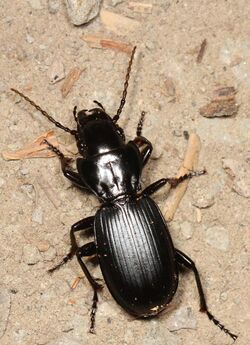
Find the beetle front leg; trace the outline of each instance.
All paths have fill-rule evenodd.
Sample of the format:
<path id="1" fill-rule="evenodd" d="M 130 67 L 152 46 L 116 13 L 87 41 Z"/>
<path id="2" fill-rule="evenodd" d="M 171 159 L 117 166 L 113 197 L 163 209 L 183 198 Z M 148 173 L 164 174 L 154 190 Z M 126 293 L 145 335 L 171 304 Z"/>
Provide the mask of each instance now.
<path id="1" fill-rule="evenodd" d="M 61 262 L 54 267 L 47 271 L 50 273 L 51 273 L 58 269 L 63 265 L 65 264 L 70 260 L 71 260 L 76 253 L 78 246 L 76 241 L 75 232 L 83 230 L 88 230 L 86 229 L 92 228 L 93 224 L 94 217 L 92 216 L 85 218 L 72 225 L 70 232 L 71 247 L 69 252 L 61 261 Z"/>
<path id="2" fill-rule="evenodd" d="M 88 190 L 87 186 L 84 184 L 80 177 L 79 173 L 77 173 L 71 170 L 70 166 L 69 168 L 69 163 L 71 159 L 66 158 L 62 152 L 50 143 L 45 139 L 44 142 L 48 145 L 49 149 L 55 153 L 59 158 L 61 163 L 61 168 L 64 175 L 67 178 L 74 184 L 83 189 L 84 189 Z"/>
<path id="3" fill-rule="evenodd" d="M 142 161 L 142 165 L 145 166 L 149 159 L 151 155 L 153 148 L 153 147 L 150 141 L 145 138 L 146 137 L 141 136 L 137 136 L 133 141 L 136 145 L 140 147 L 141 146 L 145 145 L 145 146 L 140 153 L 141 155 Z"/>
<path id="4" fill-rule="evenodd" d="M 83 262 L 82 257 L 91 256 L 95 254 L 96 254 L 96 246 L 94 242 L 91 242 L 84 245 L 77 250 L 76 255 L 79 263 L 85 275 L 92 287 L 94 292 L 93 296 L 91 312 L 90 317 L 91 324 L 90 325 L 90 333 L 95 333 L 95 317 L 97 309 L 98 297 L 98 290 L 102 289 L 103 286 L 96 281 L 98 280 L 94 278 L 89 271 L 85 263 Z"/>
<path id="5" fill-rule="evenodd" d="M 200 300 L 200 310 L 201 312 L 205 312 L 210 320 L 217 326 L 227 334 L 235 341 L 236 340 L 238 336 L 232 333 L 219 321 L 210 313 L 207 307 L 205 296 L 201 282 L 198 270 L 197 269 L 194 262 L 185 254 L 176 248 L 176 259 L 178 264 L 185 267 L 193 272 L 195 276 L 196 284 L 198 289 Z"/>

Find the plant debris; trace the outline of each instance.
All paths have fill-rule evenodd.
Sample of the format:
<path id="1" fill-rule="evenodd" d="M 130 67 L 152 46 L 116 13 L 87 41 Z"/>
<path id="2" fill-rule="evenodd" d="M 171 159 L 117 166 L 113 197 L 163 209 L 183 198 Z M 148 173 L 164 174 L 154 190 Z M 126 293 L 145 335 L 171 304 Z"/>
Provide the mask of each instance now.
<path id="1" fill-rule="evenodd" d="M 128 7 L 134 11 L 134 12 L 145 13 L 150 14 L 152 11 L 152 6 L 153 8 L 152 4 L 149 4 L 137 2 L 129 2 Z"/>
<path id="2" fill-rule="evenodd" d="M 202 61 L 205 51 L 207 47 L 207 41 L 208 40 L 204 39 L 201 44 L 197 57 L 196 61 L 198 65 L 199 64 L 202 62 Z"/>
<path id="3" fill-rule="evenodd" d="M 201 147 L 201 142 L 199 136 L 194 133 L 190 133 L 189 139 L 185 155 L 184 160 L 180 168 L 176 177 L 182 176 L 191 171 L 195 171 L 197 164 L 200 151 Z M 167 222 L 169 222 L 172 220 L 180 202 L 182 199 L 186 191 L 188 186 L 189 180 L 185 180 L 175 188 L 173 190 L 173 194 L 168 197 L 167 201 L 164 206 L 163 210 L 163 214 Z"/>
<path id="4" fill-rule="evenodd" d="M 214 92 L 214 98 L 206 105 L 202 107 L 201 107 L 199 111 L 202 116 L 210 118 L 217 117 L 229 117 L 234 116 L 238 113 L 239 107 L 239 105 L 237 104 L 235 96 L 237 91 L 236 91 L 234 87 L 221 87 L 223 88 L 216 89 Z"/>
<path id="5" fill-rule="evenodd" d="M 131 44 L 111 39 L 112 38 L 107 38 L 100 35 L 93 35 L 89 34 L 91 35 L 82 35 L 81 38 L 83 40 L 92 48 L 107 49 L 124 52 L 124 53 L 131 54 L 133 47 Z"/>
<path id="6" fill-rule="evenodd" d="M 111 31 L 112 31 L 118 34 L 125 35 L 129 32 L 136 31 L 140 24 L 137 20 L 132 19 L 106 10 L 101 10 L 100 15 L 101 20 L 104 25 Z"/>
<path id="7" fill-rule="evenodd" d="M 61 88 L 62 96 L 65 97 L 66 97 L 72 88 L 75 83 L 79 78 L 83 70 L 78 68 L 79 67 L 75 67 L 71 69 L 66 78 Z"/>
<path id="8" fill-rule="evenodd" d="M 59 143 L 54 135 L 54 131 L 50 130 L 42 134 L 38 137 L 31 143 L 27 144 L 21 149 L 14 151 L 4 151 L 3 150 L 2 155 L 5 160 L 16 160 L 34 158 L 47 158 L 55 156 L 56 154 L 50 150 L 48 150 L 48 146 L 47 145 L 44 141 L 45 139 L 50 142 L 53 146 L 58 147 L 59 147 Z"/>

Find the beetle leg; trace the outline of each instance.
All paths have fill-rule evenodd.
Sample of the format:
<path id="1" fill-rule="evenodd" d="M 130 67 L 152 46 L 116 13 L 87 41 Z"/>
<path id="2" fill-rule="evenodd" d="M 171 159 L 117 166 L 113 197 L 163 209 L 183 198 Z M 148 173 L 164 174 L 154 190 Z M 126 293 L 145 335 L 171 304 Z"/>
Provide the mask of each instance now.
<path id="1" fill-rule="evenodd" d="M 163 178 L 153 183 L 144 189 L 141 194 L 144 195 L 148 196 L 154 193 L 161 188 L 167 183 L 169 183 L 173 188 L 177 187 L 180 183 L 195 176 L 199 176 L 205 174 L 206 172 L 206 170 L 200 170 L 202 171 L 197 171 L 191 172 L 187 174 L 181 176 L 177 178 Z"/>
<path id="2" fill-rule="evenodd" d="M 201 282 L 198 270 L 197 269 L 194 262 L 185 254 L 176 248 L 176 259 L 179 265 L 184 266 L 193 272 L 195 276 L 196 284 L 198 289 L 200 300 L 200 310 L 201 312 L 205 312 L 210 320 L 217 326 L 227 334 L 235 341 L 236 340 L 238 336 L 232 333 L 219 321 L 210 313 L 207 307 L 205 296 Z"/>
<path id="3" fill-rule="evenodd" d="M 102 289 L 103 286 L 96 281 L 98 280 L 94 278 L 89 271 L 85 263 L 83 262 L 82 257 L 89 256 L 96 254 L 96 246 L 94 242 L 91 242 L 84 245 L 80 248 L 77 250 L 76 255 L 79 263 L 85 275 L 92 287 L 94 292 L 93 296 L 91 312 L 90 317 L 91 322 L 90 327 L 90 333 L 95 333 L 95 317 L 97 309 L 98 297 L 98 290 Z"/>
<path id="4" fill-rule="evenodd" d="M 59 269 L 62 265 L 66 264 L 69 260 L 71 260 L 74 255 L 75 255 L 78 248 L 77 242 L 76 241 L 75 232 L 82 230 L 86 230 L 90 228 L 92 228 L 93 224 L 94 217 L 92 216 L 85 218 L 72 225 L 70 232 L 71 247 L 69 252 L 61 261 L 61 262 L 54 267 L 47 271 L 52 274 L 55 270 Z"/>
<path id="5" fill-rule="evenodd" d="M 79 173 L 77 173 L 73 171 L 69 168 L 69 161 L 70 163 L 71 159 L 66 158 L 62 152 L 57 148 L 50 143 L 45 139 L 44 142 L 48 145 L 49 149 L 55 153 L 59 158 L 61 162 L 61 165 L 62 171 L 65 177 L 69 179 L 72 183 L 83 189 L 89 190 L 88 189 L 83 182 L 80 177 Z"/>
<path id="6" fill-rule="evenodd" d="M 136 145 L 140 147 L 140 146 L 145 145 L 145 146 L 140 153 L 141 155 L 142 161 L 142 165 L 145 166 L 149 159 L 153 149 L 153 147 L 150 141 L 145 138 L 146 137 L 141 136 L 137 136 L 133 141 Z"/>

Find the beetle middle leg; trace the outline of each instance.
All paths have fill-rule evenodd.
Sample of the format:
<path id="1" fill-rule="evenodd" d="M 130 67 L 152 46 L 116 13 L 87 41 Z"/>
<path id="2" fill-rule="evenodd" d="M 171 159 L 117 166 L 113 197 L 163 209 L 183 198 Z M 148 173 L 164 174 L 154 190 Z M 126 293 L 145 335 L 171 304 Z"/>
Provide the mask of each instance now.
<path id="1" fill-rule="evenodd" d="M 206 173 L 206 170 L 202 170 L 200 171 L 196 171 L 185 174 L 177 178 L 163 178 L 158 180 L 147 187 L 143 190 L 141 194 L 143 195 L 147 195 L 148 196 L 154 193 L 164 186 L 167 182 L 168 183 L 174 188 L 176 187 L 182 182 L 193 177 L 202 175 Z"/>
<path id="2" fill-rule="evenodd" d="M 200 300 L 200 311 L 206 313 L 209 319 L 217 326 L 223 331 L 231 337 L 234 341 L 236 340 L 238 336 L 232 333 L 219 321 L 211 314 L 207 307 L 205 296 L 201 282 L 198 270 L 197 269 L 194 262 L 185 254 L 179 250 L 175 248 L 176 254 L 176 259 L 178 264 L 185 267 L 193 272 L 195 276 L 196 284 L 198 289 Z"/>
<path id="3" fill-rule="evenodd" d="M 70 232 L 71 247 L 69 252 L 61 261 L 61 262 L 54 267 L 47 271 L 50 273 L 54 273 L 53 272 L 58 269 L 63 265 L 67 263 L 68 261 L 72 259 L 79 247 L 78 246 L 76 241 L 75 232 L 92 228 L 93 224 L 94 217 L 92 216 L 85 218 L 72 225 Z"/>
<path id="4" fill-rule="evenodd" d="M 92 276 L 87 267 L 85 263 L 83 262 L 82 257 L 86 257 L 94 255 L 97 253 L 96 248 L 95 242 L 91 242 L 86 244 L 81 247 L 76 251 L 76 255 L 79 263 L 85 275 L 92 287 L 94 292 L 93 297 L 90 318 L 91 323 L 90 324 L 90 333 L 95 333 L 95 317 L 97 309 L 98 297 L 98 290 L 102 289 L 103 286 L 97 282 L 97 279 Z"/>

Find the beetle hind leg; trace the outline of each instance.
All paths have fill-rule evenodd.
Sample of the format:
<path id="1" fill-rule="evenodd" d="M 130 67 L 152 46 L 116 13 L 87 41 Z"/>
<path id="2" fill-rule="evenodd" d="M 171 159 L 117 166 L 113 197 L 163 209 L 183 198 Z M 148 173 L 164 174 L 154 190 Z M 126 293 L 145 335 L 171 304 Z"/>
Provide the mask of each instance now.
<path id="1" fill-rule="evenodd" d="M 211 314 L 207 307 L 205 296 L 201 282 L 198 270 L 197 269 L 194 262 L 185 254 L 179 250 L 175 249 L 176 253 L 176 259 L 179 265 L 183 266 L 193 272 L 195 276 L 196 284 L 198 289 L 200 300 L 200 311 L 206 313 L 208 317 L 214 324 L 231 337 L 234 341 L 236 340 L 238 336 L 229 331 L 226 327 Z"/>
<path id="2" fill-rule="evenodd" d="M 93 224 L 93 220 L 95 218 L 92 216 L 85 218 L 72 225 L 70 232 L 71 247 L 69 253 L 65 256 L 63 258 L 59 264 L 58 264 L 54 267 L 48 270 L 49 273 L 52 273 L 57 270 L 62 266 L 72 259 L 78 249 L 78 246 L 76 241 L 75 232 L 77 232 L 83 230 L 91 229 Z"/>
<path id="3" fill-rule="evenodd" d="M 81 258 L 91 256 L 96 254 L 96 246 L 94 242 L 91 242 L 86 244 L 81 247 L 76 251 L 76 255 L 79 263 L 85 275 L 93 289 L 94 294 L 93 295 L 91 311 L 90 316 L 90 327 L 89 332 L 91 333 L 95 333 L 95 318 L 97 310 L 98 298 L 98 291 L 99 291 L 104 287 L 98 281 L 98 279 L 94 278 L 89 271 L 86 265 Z"/>

